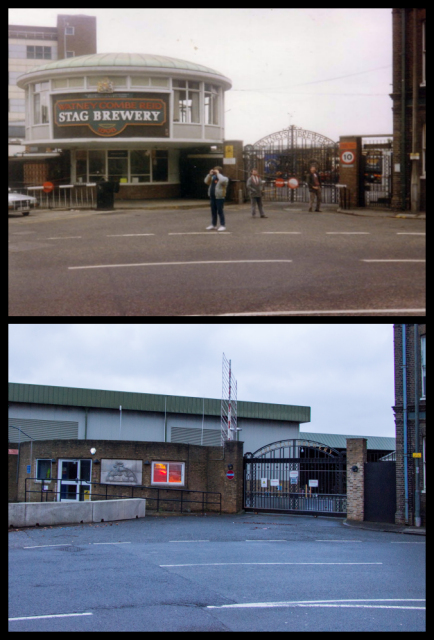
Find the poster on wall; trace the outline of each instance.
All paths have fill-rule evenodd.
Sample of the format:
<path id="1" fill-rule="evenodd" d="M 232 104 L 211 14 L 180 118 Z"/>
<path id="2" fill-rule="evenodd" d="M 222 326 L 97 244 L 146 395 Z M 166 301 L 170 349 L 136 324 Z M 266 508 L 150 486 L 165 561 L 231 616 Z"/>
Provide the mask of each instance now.
<path id="1" fill-rule="evenodd" d="M 102 96 L 98 94 L 64 95 L 57 95 L 53 97 L 53 138 L 87 138 L 91 137 L 106 138 L 120 137 L 124 138 L 145 137 L 169 137 L 169 94 L 159 94 L 127 93 Z"/>
<path id="2" fill-rule="evenodd" d="M 142 483 L 142 460 L 127 460 L 101 459 L 101 483 L 110 484 L 141 485 Z"/>

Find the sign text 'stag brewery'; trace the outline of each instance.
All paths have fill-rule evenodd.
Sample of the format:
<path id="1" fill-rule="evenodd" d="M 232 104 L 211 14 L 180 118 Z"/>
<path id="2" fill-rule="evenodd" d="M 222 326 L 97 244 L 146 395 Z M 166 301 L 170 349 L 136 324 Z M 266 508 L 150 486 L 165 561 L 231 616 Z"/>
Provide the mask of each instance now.
<path id="1" fill-rule="evenodd" d="M 153 99 L 121 99 L 117 100 L 97 99 L 84 99 L 64 100 L 57 101 L 55 105 L 55 121 L 58 127 L 64 126 L 87 125 L 96 134 L 102 136 L 111 136 L 118 135 L 129 125 L 163 125 L 166 121 L 166 106 L 163 100 Z"/>

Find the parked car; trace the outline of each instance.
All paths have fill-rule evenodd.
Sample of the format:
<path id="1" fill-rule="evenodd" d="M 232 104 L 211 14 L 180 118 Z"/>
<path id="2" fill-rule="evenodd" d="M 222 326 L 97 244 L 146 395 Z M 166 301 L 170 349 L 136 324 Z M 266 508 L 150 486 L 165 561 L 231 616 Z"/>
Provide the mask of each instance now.
<path id="1" fill-rule="evenodd" d="M 24 216 L 29 215 L 31 209 L 39 206 L 38 200 L 34 197 L 16 192 L 8 191 L 8 211 L 12 210 L 21 212 Z"/>

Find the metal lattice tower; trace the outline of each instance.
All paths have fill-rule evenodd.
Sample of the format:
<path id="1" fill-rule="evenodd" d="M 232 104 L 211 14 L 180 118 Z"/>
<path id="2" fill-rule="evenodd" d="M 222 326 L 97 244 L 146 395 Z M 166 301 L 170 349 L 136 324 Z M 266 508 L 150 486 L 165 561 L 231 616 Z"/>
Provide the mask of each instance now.
<path id="1" fill-rule="evenodd" d="M 225 354 L 223 354 L 222 379 L 222 392 L 221 415 L 221 437 L 222 447 L 226 441 L 236 439 L 237 427 L 237 383 L 231 372 L 231 362 L 226 359 Z"/>

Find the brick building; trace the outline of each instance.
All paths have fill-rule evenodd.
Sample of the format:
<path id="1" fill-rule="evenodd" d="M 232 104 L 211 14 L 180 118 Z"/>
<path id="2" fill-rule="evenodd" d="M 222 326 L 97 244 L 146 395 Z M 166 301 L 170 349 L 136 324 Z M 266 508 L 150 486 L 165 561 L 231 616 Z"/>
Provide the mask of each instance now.
<path id="1" fill-rule="evenodd" d="M 426 9 L 410 9 L 396 8 L 392 10 L 393 30 L 393 92 L 391 96 L 393 103 L 393 131 L 394 135 L 393 160 L 394 165 L 393 182 L 392 207 L 396 209 L 411 209 L 411 183 L 412 163 L 415 163 L 417 179 L 415 183 L 418 193 L 417 209 L 424 212 L 426 208 L 426 167 L 425 163 L 426 141 L 426 77 L 425 73 L 426 31 Z M 409 156 L 413 151 L 415 160 Z"/>
<path id="2" fill-rule="evenodd" d="M 26 148 L 22 141 L 26 138 L 25 117 L 25 109 L 26 91 L 17 85 L 18 77 L 40 64 L 72 57 L 97 53 L 96 17 L 84 15 L 69 15 L 59 14 L 57 18 L 57 27 L 21 25 L 9 25 L 8 106 L 9 136 L 9 186 L 19 188 L 25 184 L 40 184 L 52 177 L 50 169 L 55 167 L 60 155 L 51 144 L 41 148 Z M 37 107 L 41 112 L 39 124 L 43 123 L 47 115 L 48 104 L 44 103 Z M 35 92 L 32 101 L 37 103 L 40 99 L 39 92 Z"/>
<path id="3" fill-rule="evenodd" d="M 396 431 L 396 501 L 397 507 L 395 519 L 396 524 L 416 525 L 416 479 L 419 474 L 420 516 L 422 525 L 426 524 L 426 357 L 426 324 L 394 324 L 395 398 L 394 408 Z M 413 453 L 421 453 L 421 458 L 413 457 Z"/>

